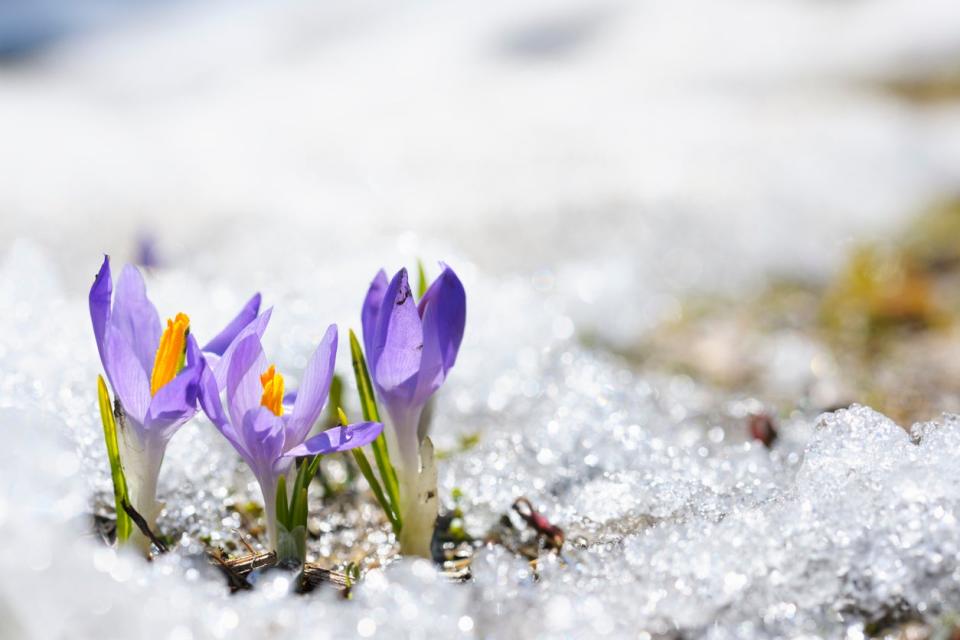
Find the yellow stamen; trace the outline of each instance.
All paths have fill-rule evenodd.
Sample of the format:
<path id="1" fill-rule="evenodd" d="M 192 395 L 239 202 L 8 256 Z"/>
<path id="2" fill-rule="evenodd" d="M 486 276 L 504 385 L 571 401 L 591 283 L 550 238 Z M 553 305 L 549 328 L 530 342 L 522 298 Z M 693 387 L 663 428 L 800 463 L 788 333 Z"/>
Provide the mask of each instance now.
<path id="1" fill-rule="evenodd" d="M 151 377 L 151 394 L 155 395 L 161 388 L 173 379 L 183 366 L 186 349 L 186 339 L 189 332 L 189 317 L 182 313 L 178 313 L 174 319 L 168 319 L 167 326 L 162 335 L 156 354 Z"/>
<path id="2" fill-rule="evenodd" d="M 277 416 L 281 416 L 283 412 L 284 380 L 282 375 L 276 371 L 275 366 L 271 365 L 260 377 L 263 388 L 263 392 L 261 400 L 261 405 L 269 409 Z"/>

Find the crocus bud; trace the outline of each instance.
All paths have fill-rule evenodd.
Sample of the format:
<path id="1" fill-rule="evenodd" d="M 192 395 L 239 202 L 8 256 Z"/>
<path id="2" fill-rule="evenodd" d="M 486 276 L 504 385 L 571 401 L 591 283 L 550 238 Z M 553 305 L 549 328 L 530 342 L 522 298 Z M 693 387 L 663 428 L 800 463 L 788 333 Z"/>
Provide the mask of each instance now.
<path id="1" fill-rule="evenodd" d="M 400 540 L 403 553 L 429 557 L 429 546 L 437 511 L 436 469 L 433 464 L 432 445 L 427 437 L 430 423 L 423 422 L 424 410 L 433 395 L 444 382 L 450 369 L 454 366 L 463 336 L 466 316 L 466 297 L 462 284 L 452 269 L 444 265 L 441 273 L 416 303 L 405 268 L 388 281 L 382 269 L 370 285 L 362 310 L 363 337 L 372 380 L 382 407 L 386 409 L 388 447 L 394 462 L 400 487 L 401 516 L 403 524 Z"/>

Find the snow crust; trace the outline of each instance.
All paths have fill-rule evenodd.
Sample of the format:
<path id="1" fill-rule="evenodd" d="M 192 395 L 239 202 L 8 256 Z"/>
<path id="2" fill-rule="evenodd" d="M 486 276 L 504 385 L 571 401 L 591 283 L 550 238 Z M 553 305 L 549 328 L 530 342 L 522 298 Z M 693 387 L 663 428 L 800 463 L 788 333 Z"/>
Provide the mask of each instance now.
<path id="1" fill-rule="evenodd" d="M 287 638 L 362 637 L 861 637 L 868 622 L 919 615 L 931 619 L 959 607 L 960 426 L 953 415 L 906 431 L 868 408 L 787 417 L 773 451 L 745 441 L 743 419 L 762 407 L 755 399 L 720 395 L 685 378 L 639 374 L 591 343 L 626 344 L 675 311 L 690 289 L 735 290 L 774 271 L 806 276 L 826 273 L 856 236 L 884 232 L 956 181 L 960 145 L 955 108 L 909 106 L 870 84 L 883 77 L 932 73 L 958 40 L 957 4 L 950 1 L 728 2 L 488 2 L 467 12 L 463 3 L 248 3 L 222 19 L 223 6 L 157 20 L 52 53 L 25 71 L 0 71 L 0 436 L 0 637 Z M 174 552 L 152 563 L 104 548 L 90 530 L 90 512 L 109 500 L 109 478 L 95 402 L 97 358 L 84 297 L 104 251 L 120 263 L 144 229 L 154 234 L 168 266 L 148 276 L 149 293 L 164 316 L 186 310 L 197 335 L 210 335 L 256 289 L 277 309 L 264 342 L 282 370 L 296 373 L 329 321 L 357 328 L 362 294 L 375 271 L 441 258 L 455 267 L 468 288 L 468 329 L 460 360 L 435 407 L 437 447 L 453 449 L 461 435 L 479 434 L 478 446 L 440 465 L 442 500 L 461 490 L 467 529 L 481 535 L 523 494 L 568 532 L 562 558 L 543 558 L 537 569 L 497 547 L 481 550 L 467 585 L 446 582 L 429 563 L 402 561 L 370 573 L 349 602 L 323 589 L 305 598 L 289 595 L 289 575 L 266 573 L 253 593 L 228 596 L 220 575 L 198 556 L 199 536 L 230 540 L 241 523 L 224 500 L 257 499 L 254 480 L 207 421 L 198 418 L 174 437 L 161 476 L 162 528 L 185 533 Z M 770 367 L 779 380 L 805 380 L 812 359 L 800 343 Z M 349 378 L 343 347 L 338 370 Z"/>
<path id="2" fill-rule="evenodd" d="M 450 584 L 427 563 L 403 561 L 370 573 L 349 602 L 322 591 L 305 598 L 289 595 L 290 575 L 268 572 L 253 593 L 228 596 L 221 576 L 196 555 L 197 545 L 186 536 L 175 552 L 152 563 L 105 548 L 88 530 L 93 497 L 108 502 L 109 482 L 94 406 L 93 379 L 98 368 L 82 297 L 63 293 L 49 259 L 38 249 L 21 242 L 8 256 L 0 275 L 3 296 L 18 301 L 2 321 L 2 415 L 5 445 L 0 453 L 0 564 L 5 572 L 0 594 L 8 626 L 24 637 L 96 636 L 111 628 L 144 637 L 427 637 L 614 637 L 639 633 L 726 637 L 825 636 L 855 633 L 867 621 L 909 612 L 933 615 L 960 605 L 957 537 L 960 425 L 954 416 L 906 431 L 866 407 L 788 420 L 773 451 L 743 440 L 742 418 L 754 406 L 747 400 L 719 399 L 683 377 L 653 380 L 639 377 L 621 363 L 580 347 L 543 308 L 518 320 L 502 309 L 534 309 L 539 295 L 468 274 L 472 329 L 464 356 L 435 410 L 439 445 L 452 443 L 455 433 L 480 433 L 480 445 L 441 466 L 441 494 L 448 505 L 453 487 L 462 491 L 468 530 L 482 533 L 523 494 L 568 532 L 563 556 L 544 558 L 535 574 L 527 563 L 498 548 L 483 549 L 473 563 L 473 582 Z M 206 421 L 198 419 L 174 438 L 160 482 L 167 529 L 229 533 L 232 523 L 221 498 L 228 489 L 257 498 L 252 479 Z M 303 357 L 300 345 L 321 330 L 312 315 L 341 306 L 305 301 L 302 317 L 280 319 L 267 335 L 280 349 L 282 366 Z M 149 281 L 163 310 L 173 291 L 199 311 L 217 284 L 202 286 L 182 271 L 171 271 Z M 329 300 L 352 299 L 357 289 L 331 286 Z"/>

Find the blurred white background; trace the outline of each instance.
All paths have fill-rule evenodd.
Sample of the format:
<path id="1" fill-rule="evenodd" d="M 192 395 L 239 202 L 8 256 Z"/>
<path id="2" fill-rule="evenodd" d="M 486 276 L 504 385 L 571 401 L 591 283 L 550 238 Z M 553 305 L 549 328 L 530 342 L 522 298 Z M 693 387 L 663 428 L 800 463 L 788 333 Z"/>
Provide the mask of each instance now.
<path id="1" fill-rule="evenodd" d="M 960 6 L 953 0 L 750 0 L 650 2 L 579 0 L 511 2 L 336 1 L 124 3 L 8 0 L 2 13 L 5 60 L 0 70 L 0 250 L 18 237 L 31 237 L 55 252 L 71 285 L 85 285 L 98 252 L 130 255 L 138 236 L 151 233 L 172 260 L 267 232 L 286 238 L 282 257 L 354 247 L 359 236 L 391 237 L 404 233 L 468 257 L 491 274 L 550 274 L 581 302 L 616 301 L 637 292 L 730 284 L 773 270 L 801 273 L 829 270 L 849 239 L 882 232 L 960 185 L 960 90 Z M 921 99 L 908 89 L 946 86 L 946 99 Z"/>

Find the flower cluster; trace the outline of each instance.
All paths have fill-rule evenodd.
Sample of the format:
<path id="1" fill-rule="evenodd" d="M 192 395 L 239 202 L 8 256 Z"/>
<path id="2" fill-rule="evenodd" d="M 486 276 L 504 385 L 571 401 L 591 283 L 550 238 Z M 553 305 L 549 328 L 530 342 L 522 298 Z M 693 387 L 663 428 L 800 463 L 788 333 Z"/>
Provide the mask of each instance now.
<path id="1" fill-rule="evenodd" d="M 306 491 L 320 455 L 351 450 L 392 524 L 404 554 L 427 556 L 437 514 L 436 474 L 428 432 L 430 400 L 455 363 L 464 332 L 466 309 L 465 290 L 454 272 L 447 266 L 416 303 L 404 269 L 389 281 L 382 270 L 372 282 L 362 306 L 361 318 L 365 358 L 351 331 L 351 347 L 365 421 L 349 424 L 341 410 L 341 425 L 311 435 L 326 403 L 334 373 L 338 343 L 337 326 L 330 325 L 308 362 L 296 393 L 286 393 L 284 377 L 267 359 L 261 341 L 273 310 L 260 311 L 261 295 L 256 293 L 222 331 L 201 347 L 191 332 L 189 316 L 180 312 L 162 324 L 138 269 L 127 264 L 114 286 L 107 256 L 90 290 L 89 303 L 95 339 L 114 400 L 112 407 L 105 384 L 100 384 L 100 403 L 117 500 L 118 542 L 126 537 L 149 553 L 150 533 L 163 506 L 157 499 L 157 483 L 168 441 L 200 408 L 251 469 L 262 490 L 270 549 L 298 549 L 302 562 L 303 544 L 288 544 L 296 523 L 306 521 Z M 137 515 L 143 527 L 120 526 L 127 511 Z M 377 475 L 362 450 L 370 444 L 376 457 Z M 381 422 L 377 399 L 385 409 L 386 430 Z M 296 458 L 308 458 L 297 467 Z"/>

